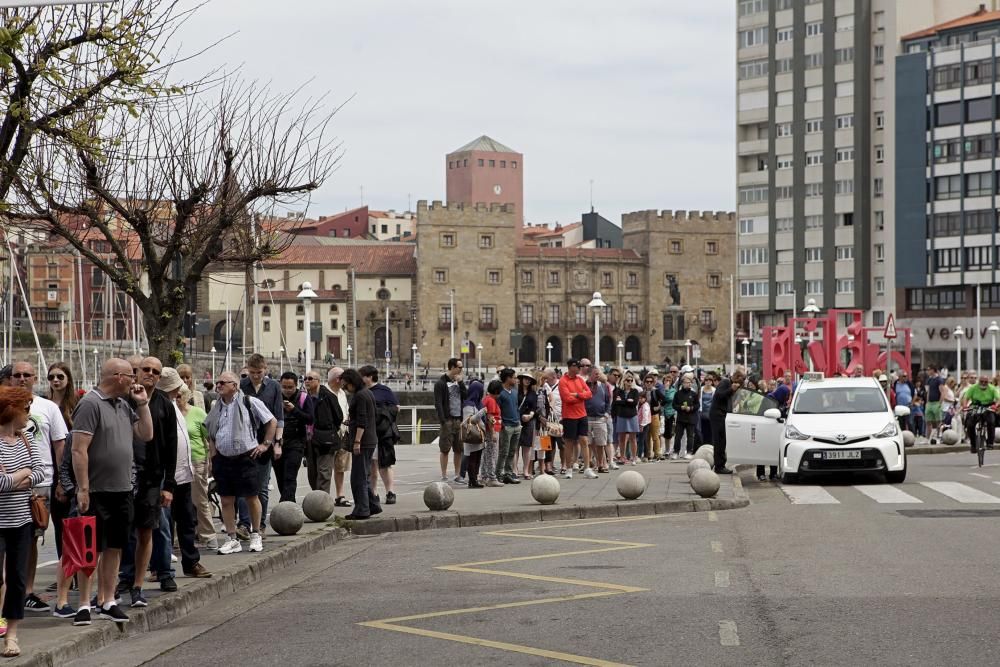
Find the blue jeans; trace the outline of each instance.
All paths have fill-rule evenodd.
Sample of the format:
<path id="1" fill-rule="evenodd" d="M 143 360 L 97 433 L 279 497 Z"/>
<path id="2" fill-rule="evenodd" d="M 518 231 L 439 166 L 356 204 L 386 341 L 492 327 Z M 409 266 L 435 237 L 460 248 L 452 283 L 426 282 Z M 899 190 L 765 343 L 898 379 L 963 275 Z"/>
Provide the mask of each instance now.
<path id="1" fill-rule="evenodd" d="M 258 483 L 259 491 L 258 495 L 261 505 L 261 523 L 260 528 L 262 533 L 266 526 L 271 468 L 271 462 L 268 460 L 264 462 L 257 461 Z M 251 522 L 249 508 L 244 498 L 237 499 L 238 519 L 238 525 L 243 526 L 249 531 L 251 527 Z"/>
<path id="2" fill-rule="evenodd" d="M 522 428 L 520 425 L 510 425 L 504 424 L 499 435 L 499 442 L 497 463 L 495 471 L 497 480 L 502 480 L 504 476 L 513 475 L 513 462 L 517 451 L 519 439 Z"/>
<path id="3" fill-rule="evenodd" d="M 176 574 L 171 562 L 173 536 L 172 531 L 172 515 L 169 508 L 161 508 L 161 516 L 159 528 L 153 531 L 152 544 L 152 551 L 150 561 L 150 569 L 157 573 L 157 580 L 161 582 L 168 578 L 174 578 Z"/>

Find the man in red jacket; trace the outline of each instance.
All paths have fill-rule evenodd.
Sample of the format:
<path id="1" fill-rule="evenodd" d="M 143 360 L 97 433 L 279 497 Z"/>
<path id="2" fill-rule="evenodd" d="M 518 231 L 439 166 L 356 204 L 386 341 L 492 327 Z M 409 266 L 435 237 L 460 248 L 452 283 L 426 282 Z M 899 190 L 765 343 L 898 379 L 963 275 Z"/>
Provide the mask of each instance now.
<path id="1" fill-rule="evenodd" d="M 571 358 L 567 363 L 567 372 L 559 382 L 559 391 L 562 404 L 562 423 L 564 431 L 563 438 L 565 460 L 569 460 L 569 465 L 566 469 L 565 479 L 572 479 L 573 466 L 575 465 L 578 440 L 587 436 L 587 417 L 585 401 L 591 398 L 592 394 L 583 377 L 579 375 L 581 364 L 579 360 Z"/>

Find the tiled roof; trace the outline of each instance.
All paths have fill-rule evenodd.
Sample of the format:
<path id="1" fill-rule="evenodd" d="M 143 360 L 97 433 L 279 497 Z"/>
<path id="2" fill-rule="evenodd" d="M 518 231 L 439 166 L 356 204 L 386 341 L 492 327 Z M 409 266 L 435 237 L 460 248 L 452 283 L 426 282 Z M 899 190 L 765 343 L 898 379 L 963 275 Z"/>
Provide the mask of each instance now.
<path id="1" fill-rule="evenodd" d="M 987 11 L 984 6 L 980 6 L 982 7 L 974 13 L 932 26 L 926 29 L 909 34 L 901 38 L 901 41 L 905 41 L 930 37 L 934 36 L 941 32 L 983 23 L 1000 21 L 1000 11 Z"/>
<path id="2" fill-rule="evenodd" d="M 279 256 L 266 262 L 269 267 L 330 265 L 346 267 L 353 267 L 358 274 L 367 275 L 412 275 L 416 274 L 415 243 L 401 244 L 369 241 L 365 243 L 296 243 L 289 247 Z"/>
<path id="3" fill-rule="evenodd" d="M 483 135 L 452 152 L 457 153 L 472 151 L 496 152 L 501 153 L 516 153 L 518 152 L 493 139 L 485 135 Z"/>
<path id="4" fill-rule="evenodd" d="M 558 247 L 554 248 L 542 247 L 532 247 L 528 248 L 518 248 L 516 252 L 518 257 L 529 258 L 569 258 L 611 260 L 640 260 L 641 256 L 634 249 L 611 248 Z"/>

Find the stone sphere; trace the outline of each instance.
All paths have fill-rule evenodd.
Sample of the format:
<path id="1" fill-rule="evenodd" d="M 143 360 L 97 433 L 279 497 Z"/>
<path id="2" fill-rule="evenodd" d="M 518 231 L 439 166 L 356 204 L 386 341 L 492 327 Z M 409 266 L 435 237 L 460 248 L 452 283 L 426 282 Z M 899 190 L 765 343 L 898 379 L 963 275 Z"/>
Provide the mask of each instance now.
<path id="1" fill-rule="evenodd" d="M 322 490 L 314 490 L 307 493 L 302 502 L 302 508 L 303 512 L 308 519 L 313 522 L 323 522 L 330 518 L 334 511 L 335 506 L 333 497 L 327 492 Z"/>
<path id="2" fill-rule="evenodd" d="M 995 443 L 1000 443 L 1000 429 L 996 429 L 995 431 L 995 435 L 994 437 Z"/>
<path id="3" fill-rule="evenodd" d="M 687 464 L 687 474 L 690 479 L 697 470 L 705 469 L 706 470 L 711 470 L 712 466 L 705 460 L 701 458 L 694 458 Z"/>
<path id="4" fill-rule="evenodd" d="M 618 493 L 624 498 L 628 500 L 633 500 L 638 498 L 642 495 L 646 488 L 646 479 L 637 471 L 625 471 L 618 476 L 616 483 Z"/>
<path id="5" fill-rule="evenodd" d="M 295 535 L 302 527 L 305 520 L 305 516 L 299 505 L 294 502 L 288 501 L 280 502 L 280 503 L 270 511 L 270 515 L 269 522 L 274 531 L 280 535 Z"/>
<path id="6" fill-rule="evenodd" d="M 560 493 L 560 484 L 556 477 L 551 475 L 543 474 L 533 479 L 530 490 L 533 498 L 539 503 L 543 505 L 549 505 L 555 503 Z"/>
<path id="7" fill-rule="evenodd" d="M 695 459 L 702 460 L 709 464 L 709 468 L 714 467 L 714 447 L 710 445 L 704 445 L 698 449 L 694 456 Z"/>
<path id="8" fill-rule="evenodd" d="M 454 501 L 454 491 L 449 485 L 443 482 L 433 482 L 426 486 L 423 493 L 423 500 L 426 506 L 433 511 L 443 511 L 449 509 Z"/>
<path id="9" fill-rule="evenodd" d="M 959 444 L 959 434 L 953 429 L 947 429 L 941 433 L 941 443 L 951 446 Z M 1000 436 L 1000 431 L 997 431 L 997 436 Z"/>
<path id="10" fill-rule="evenodd" d="M 914 446 L 915 442 L 915 436 L 912 432 L 908 430 L 903 430 L 902 435 L 905 448 Z"/>
<path id="11" fill-rule="evenodd" d="M 700 496 L 704 498 L 714 497 L 719 490 L 721 485 L 719 476 L 714 471 L 706 469 L 695 471 L 690 480 L 690 484 L 693 490 Z"/>

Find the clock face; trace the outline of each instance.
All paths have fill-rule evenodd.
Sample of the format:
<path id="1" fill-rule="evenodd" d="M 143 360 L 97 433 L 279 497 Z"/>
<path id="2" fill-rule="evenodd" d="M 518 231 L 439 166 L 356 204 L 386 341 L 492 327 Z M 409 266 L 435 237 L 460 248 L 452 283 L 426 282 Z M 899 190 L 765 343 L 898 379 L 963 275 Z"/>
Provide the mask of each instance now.
<path id="1" fill-rule="evenodd" d="M 502 187 L 498 184 L 494 186 L 493 190 L 495 194 L 495 195 L 499 196 L 502 192 Z"/>

